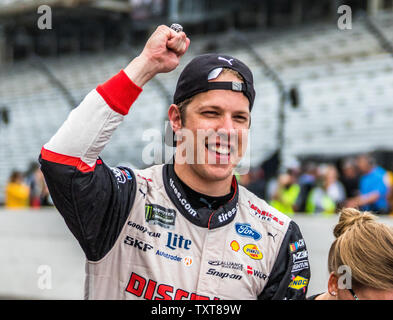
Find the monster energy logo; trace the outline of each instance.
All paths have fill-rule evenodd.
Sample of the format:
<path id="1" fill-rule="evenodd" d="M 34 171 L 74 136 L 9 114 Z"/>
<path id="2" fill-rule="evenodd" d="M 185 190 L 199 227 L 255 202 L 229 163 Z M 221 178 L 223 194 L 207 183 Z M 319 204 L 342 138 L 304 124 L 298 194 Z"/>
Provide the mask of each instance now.
<path id="1" fill-rule="evenodd" d="M 176 212 L 174 209 L 170 209 L 154 204 L 146 204 L 145 207 L 145 219 L 149 224 L 153 224 L 153 225 L 157 224 L 161 226 L 162 227 L 169 229 L 173 229 L 175 224 Z"/>

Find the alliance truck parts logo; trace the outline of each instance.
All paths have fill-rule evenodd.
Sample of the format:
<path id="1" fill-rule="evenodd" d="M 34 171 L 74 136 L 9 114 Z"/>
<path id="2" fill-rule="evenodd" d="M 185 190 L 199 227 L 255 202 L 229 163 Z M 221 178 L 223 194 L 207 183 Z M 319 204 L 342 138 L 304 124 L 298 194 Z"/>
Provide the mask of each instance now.
<path id="1" fill-rule="evenodd" d="M 169 229 L 173 229 L 175 225 L 176 213 L 177 212 L 173 209 L 168 209 L 156 204 L 146 204 L 145 207 L 145 219 L 147 223 L 154 225 L 158 225 L 164 228 Z"/>

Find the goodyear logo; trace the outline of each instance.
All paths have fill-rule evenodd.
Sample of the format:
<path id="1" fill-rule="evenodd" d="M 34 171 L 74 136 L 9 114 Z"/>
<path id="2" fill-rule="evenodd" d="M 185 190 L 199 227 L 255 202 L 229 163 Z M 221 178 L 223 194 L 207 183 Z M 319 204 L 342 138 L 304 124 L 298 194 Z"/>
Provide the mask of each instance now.
<path id="1" fill-rule="evenodd" d="M 263 255 L 257 246 L 258 245 L 252 244 L 248 244 L 243 247 L 243 252 L 251 258 L 255 260 L 261 260 L 263 257 Z"/>
<path id="2" fill-rule="evenodd" d="M 294 290 L 299 290 L 307 286 L 309 280 L 304 278 L 300 276 L 296 276 L 290 283 L 288 287 L 291 288 L 296 289 Z"/>

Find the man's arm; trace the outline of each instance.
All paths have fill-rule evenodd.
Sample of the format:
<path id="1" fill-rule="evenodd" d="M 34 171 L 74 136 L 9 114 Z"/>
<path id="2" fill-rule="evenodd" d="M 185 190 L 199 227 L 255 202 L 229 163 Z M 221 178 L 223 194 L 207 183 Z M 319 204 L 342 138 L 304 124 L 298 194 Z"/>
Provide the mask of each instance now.
<path id="1" fill-rule="evenodd" d="M 307 248 L 299 228 L 295 222 L 291 221 L 283 241 L 278 255 L 276 261 L 270 274 L 268 282 L 262 292 L 258 297 L 258 299 L 265 300 L 294 300 L 305 299 L 310 278 L 311 275 Z"/>
<path id="2" fill-rule="evenodd" d="M 143 85 L 158 73 L 172 71 L 178 64 L 180 58 L 188 48 L 189 42 L 184 33 L 178 33 L 165 26 L 159 26 L 148 40 L 142 53 L 137 57 L 123 70 L 88 94 L 79 106 L 72 111 L 65 122 L 53 137 L 42 148 L 40 157 L 41 169 L 43 173 L 55 205 L 64 218 L 67 225 L 79 242 L 89 260 L 99 260 L 110 250 L 122 228 L 131 209 L 136 192 L 135 179 L 131 170 L 127 168 L 108 168 L 98 156 L 110 139 L 114 131 L 119 125 L 142 90 Z"/>

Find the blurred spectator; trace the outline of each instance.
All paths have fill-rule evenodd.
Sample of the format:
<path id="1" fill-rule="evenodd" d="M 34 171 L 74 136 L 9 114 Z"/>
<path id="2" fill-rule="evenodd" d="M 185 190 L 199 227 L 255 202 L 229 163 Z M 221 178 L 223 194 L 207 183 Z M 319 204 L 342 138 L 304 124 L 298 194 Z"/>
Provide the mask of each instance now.
<path id="1" fill-rule="evenodd" d="M 359 176 L 356 168 L 356 164 L 354 159 L 350 158 L 343 160 L 342 169 L 342 176 L 341 181 L 343 184 L 347 197 L 351 198 L 359 195 Z"/>
<path id="2" fill-rule="evenodd" d="M 43 206 L 49 205 L 49 191 L 46 184 L 43 174 L 40 169 L 38 163 L 32 162 L 27 173 L 27 177 L 26 181 L 30 189 L 30 197 L 29 202 L 31 207 L 35 208 L 39 208 Z"/>
<path id="3" fill-rule="evenodd" d="M 250 191 L 259 197 L 263 199 L 265 199 L 265 185 L 266 185 L 264 177 L 264 170 L 260 167 L 252 169 L 248 172 L 248 174 L 241 176 L 241 184 L 247 188 Z"/>
<path id="4" fill-rule="evenodd" d="M 275 192 L 273 194 L 272 199 L 270 203 L 273 207 L 282 212 L 290 216 L 294 214 L 296 201 L 299 195 L 300 191 L 300 187 L 297 183 L 297 178 L 295 170 L 288 170 L 288 172 L 284 174 L 280 174 L 276 188 Z"/>
<path id="5" fill-rule="evenodd" d="M 327 165 L 320 169 L 320 175 L 318 181 L 318 186 L 312 189 L 308 196 L 306 206 L 306 213 L 319 213 L 330 214 L 335 212 L 337 207 L 341 203 L 345 200 L 345 190 L 342 184 L 338 180 L 338 174 L 335 166 L 331 165 Z"/>
<path id="6" fill-rule="evenodd" d="M 9 181 L 6 187 L 5 196 L 5 207 L 10 209 L 25 208 L 29 207 L 29 188 L 23 181 L 23 176 L 21 172 L 17 171 L 13 171 L 10 176 Z"/>
<path id="7" fill-rule="evenodd" d="M 370 211 L 381 214 L 387 214 L 389 210 L 387 198 L 389 189 L 388 182 L 388 177 L 384 169 L 376 165 L 375 160 L 372 156 L 365 154 L 357 157 L 356 162 L 358 168 L 362 174 L 359 185 L 360 191 L 360 195 L 349 199 L 346 202 L 346 206 L 351 207 L 359 207 L 363 210 Z"/>
<path id="8" fill-rule="evenodd" d="M 299 212 L 306 212 L 306 202 L 310 192 L 316 186 L 318 171 L 317 165 L 313 162 L 307 162 L 303 168 L 303 172 L 299 177 L 298 181 L 300 188 L 300 192 L 296 202 L 296 210 Z"/>
<path id="9" fill-rule="evenodd" d="M 388 214 L 393 215 L 393 171 L 391 170 L 387 170 L 387 178 L 389 186 L 388 190 L 388 194 L 387 198 L 389 210 L 391 212 Z"/>

